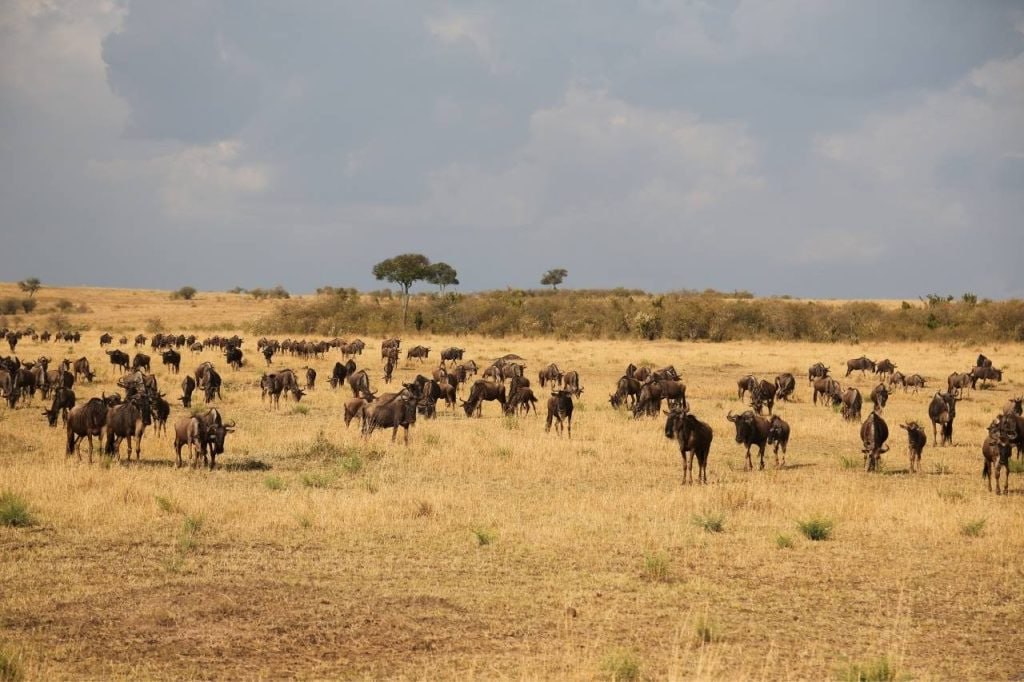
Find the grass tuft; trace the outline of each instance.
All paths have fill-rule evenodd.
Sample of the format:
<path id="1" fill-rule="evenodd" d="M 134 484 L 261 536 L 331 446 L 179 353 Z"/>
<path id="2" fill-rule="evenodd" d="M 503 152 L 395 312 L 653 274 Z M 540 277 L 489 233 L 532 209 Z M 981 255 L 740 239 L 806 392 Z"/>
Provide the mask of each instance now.
<path id="1" fill-rule="evenodd" d="M 17 527 L 28 527 L 35 524 L 35 520 L 26 501 L 12 491 L 6 491 L 0 494 L 0 526 Z"/>
<path id="2" fill-rule="evenodd" d="M 329 487 L 332 482 L 332 477 L 324 473 L 306 472 L 302 474 L 300 479 L 303 485 L 308 488 L 315 488 L 320 489 Z"/>
<path id="3" fill-rule="evenodd" d="M 967 493 L 961 490 L 939 490 L 937 493 L 940 498 L 941 499 L 947 502 L 954 503 L 963 503 L 967 501 Z"/>
<path id="4" fill-rule="evenodd" d="M 963 535 L 969 537 L 979 537 L 983 535 L 984 530 L 987 520 L 985 517 L 968 521 L 965 521 L 960 524 L 960 530 Z"/>
<path id="5" fill-rule="evenodd" d="M 0 682 L 21 682 L 25 677 L 21 654 L 11 646 L 7 644 L 0 646 Z"/>
<path id="6" fill-rule="evenodd" d="M 644 562 L 642 571 L 642 575 L 644 579 L 654 582 L 669 582 L 669 559 L 667 555 L 660 553 L 649 553 L 644 556 Z"/>
<path id="7" fill-rule="evenodd" d="M 177 513 L 181 510 L 176 503 L 169 498 L 157 495 L 154 499 L 158 507 L 162 512 L 169 513 Z"/>
<path id="8" fill-rule="evenodd" d="M 694 623 L 694 629 L 698 645 L 710 644 L 721 640 L 721 632 L 716 622 L 706 612 L 697 617 Z"/>
<path id="9" fill-rule="evenodd" d="M 286 486 L 284 480 L 277 476 L 267 476 L 264 480 L 264 485 L 268 490 L 275 491 L 285 490 Z"/>
<path id="10" fill-rule="evenodd" d="M 302 416 L 310 414 L 310 409 L 307 405 L 294 405 L 289 412 L 290 415 L 300 415 Z"/>
<path id="11" fill-rule="evenodd" d="M 348 474 L 358 474 L 363 468 L 364 464 L 362 458 L 356 454 L 346 454 L 341 459 L 341 466 Z"/>
<path id="12" fill-rule="evenodd" d="M 947 465 L 943 463 L 937 462 L 931 466 L 930 473 L 934 475 L 949 475 L 953 473 L 951 468 Z"/>
<path id="13" fill-rule="evenodd" d="M 268 471 L 273 467 L 269 464 L 259 459 L 250 457 L 244 459 L 225 462 L 224 469 L 227 471 Z"/>
<path id="14" fill-rule="evenodd" d="M 852 663 L 847 667 L 839 671 L 838 678 L 844 682 L 894 682 L 901 679 L 905 679 L 905 676 L 900 674 L 886 655 L 870 661 Z"/>
<path id="15" fill-rule="evenodd" d="M 843 455 L 839 458 L 841 468 L 846 469 L 859 469 L 864 467 L 863 458 L 852 457 Z"/>
<path id="16" fill-rule="evenodd" d="M 434 513 L 433 505 L 429 501 L 421 500 L 418 504 L 416 509 L 415 516 L 420 518 L 431 517 Z"/>
<path id="17" fill-rule="evenodd" d="M 1016 459 L 1011 459 L 1009 463 L 1009 472 L 1015 474 L 1024 474 L 1024 460 Z"/>
<path id="18" fill-rule="evenodd" d="M 641 678 L 641 669 L 639 660 L 634 652 L 625 650 L 617 650 L 605 657 L 602 668 L 607 677 L 614 682 L 634 682 Z"/>
<path id="19" fill-rule="evenodd" d="M 793 540 L 789 535 L 783 534 L 778 534 L 776 537 L 776 546 L 780 549 L 785 549 L 792 548 L 795 544 Z"/>
<path id="20" fill-rule="evenodd" d="M 798 521 L 797 526 L 803 535 L 810 540 L 815 541 L 822 541 L 827 540 L 831 537 L 834 526 L 834 522 L 830 519 L 823 517 L 813 517 L 804 521 Z"/>
<path id="21" fill-rule="evenodd" d="M 491 530 L 483 528 L 474 528 L 473 532 L 477 540 L 479 546 L 486 546 L 494 543 L 496 539 L 496 534 Z"/>
<path id="22" fill-rule="evenodd" d="M 693 515 L 692 520 L 693 524 L 701 528 L 707 532 L 720 533 L 724 531 L 725 514 L 721 512 L 705 512 Z"/>

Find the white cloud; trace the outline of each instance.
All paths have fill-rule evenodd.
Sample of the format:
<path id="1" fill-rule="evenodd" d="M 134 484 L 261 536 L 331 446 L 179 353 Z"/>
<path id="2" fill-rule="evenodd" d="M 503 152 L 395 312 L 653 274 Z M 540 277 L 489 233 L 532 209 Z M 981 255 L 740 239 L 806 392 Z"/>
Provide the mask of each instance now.
<path id="1" fill-rule="evenodd" d="M 424 22 L 428 31 L 443 44 L 450 46 L 465 44 L 471 46 L 492 69 L 498 68 L 499 60 L 494 43 L 490 17 L 479 12 L 457 11 L 449 7 L 439 14 L 426 18 Z"/>

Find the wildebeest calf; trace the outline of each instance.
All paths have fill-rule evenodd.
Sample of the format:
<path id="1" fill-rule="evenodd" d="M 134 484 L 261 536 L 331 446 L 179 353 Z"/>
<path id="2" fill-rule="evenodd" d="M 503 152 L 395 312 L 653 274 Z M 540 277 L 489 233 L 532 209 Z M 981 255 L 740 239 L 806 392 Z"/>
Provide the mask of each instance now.
<path id="1" fill-rule="evenodd" d="M 573 409 L 572 392 L 568 390 L 563 389 L 561 390 L 553 391 L 547 403 L 547 415 L 545 428 L 545 432 L 550 431 L 553 420 L 556 422 L 556 431 L 561 436 L 563 429 L 563 421 L 567 427 L 568 437 L 571 438 L 571 428 Z"/>

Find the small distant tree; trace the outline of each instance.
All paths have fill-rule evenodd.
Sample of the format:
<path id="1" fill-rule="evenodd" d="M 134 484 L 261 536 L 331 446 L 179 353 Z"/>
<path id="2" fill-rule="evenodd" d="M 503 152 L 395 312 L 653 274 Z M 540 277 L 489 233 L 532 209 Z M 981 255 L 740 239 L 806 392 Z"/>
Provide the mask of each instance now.
<path id="1" fill-rule="evenodd" d="M 189 286 L 184 286 L 171 293 L 171 298 L 177 300 L 192 300 L 198 291 L 193 287 Z"/>
<path id="2" fill-rule="evenodd" d="M 20 290 L 28 294 L 30 298 L 42 287 L 41 281 L 36 276 L 19 281 L 18 284 Z"/>
<path id="3" fill-rule="evenodd" d="M 36 307 L 37 302 L 30 298 L 25 298 L 27 299 L 22 299 L 20 303 L 21 307 L 26 314 L 31 313 Z"/>
<path id="4" fill-rule="evenodd" d="M 439 262 L 429 266 L 426 281 L 432 284 L 439 286 L 440 293 L 444 294 L 445 290 L 448 286 L 459 285 L 459 281 L 457 277 L 457 271 L 447 263 Z"/>
<path id="5" fill-rule="evenodd" d="M 379 280 L 384 280 L 401 285 L 403 293 L 403 328 L 406 324 L 409 301 L 409 291 L 414 282 L 427 279 L 430 272 L 431 261 L 423 254 L 402 254 L 380 262 L 373 266 L 372 273 Z"/>
<path id="6" fill-rule="evenodd" d="M 567 270 L 563 268 L 556 268 L 546 272 L 540 281 L 541 284 L 547 286 L 552 286 L 553 290 L 557 291 L 557 286 L 563 283 L 568 274 Z"/>
<path id="7" fill-rule="evenodd" d="M 965 305 L 973 306 L 977 304 L 978 298 L 976 294 L 969 292 L 962 294 L 962 300 Z"/>

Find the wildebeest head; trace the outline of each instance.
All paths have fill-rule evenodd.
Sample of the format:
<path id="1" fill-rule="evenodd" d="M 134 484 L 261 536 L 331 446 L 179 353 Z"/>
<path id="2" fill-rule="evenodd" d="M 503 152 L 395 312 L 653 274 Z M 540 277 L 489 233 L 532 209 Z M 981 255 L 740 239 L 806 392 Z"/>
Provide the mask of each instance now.
<path id="1" fill-rule="evenodd" d="M 727 415 L 727 420 L 734 423 L 736 428 L 736 442 L 741 444 L 746 442 L 752 434 L 755 427 L 755 413 L 749 410 L 741 414 L 735 416 L 730 411 Z"/>

